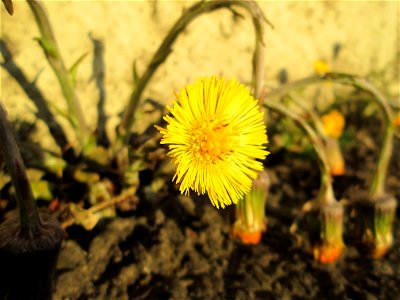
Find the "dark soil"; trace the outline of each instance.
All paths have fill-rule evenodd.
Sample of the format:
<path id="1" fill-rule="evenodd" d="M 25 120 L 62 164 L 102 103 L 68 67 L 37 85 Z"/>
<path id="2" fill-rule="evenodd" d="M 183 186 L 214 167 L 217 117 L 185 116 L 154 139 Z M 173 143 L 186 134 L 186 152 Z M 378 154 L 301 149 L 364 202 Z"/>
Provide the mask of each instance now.
<path id="1" fill-rule="evenodd" d="M 351 231 L 353 221 L 350 217 L 351 206 L 347 206 L 345 240 L 347 247 L 342 259 L 334 265 L 320 265 L 296 243 L 296 238 L 288 232 L 290 226 L 298 214 L 303 204 L 317 194 L 319 181 L 318 171 L 314 162 L 299 155 L 289 155 L 283 150 L 270 155 L 266 164 L 272 183 L 266 211 L 268 219 L 268 228 L 259 245 L 253 246 L 242 245 L 230 239 L 229 230 L 229 210 L 216 210 L 206 198 L 191 198 L 179 196 L 172 187 L 170 194 L 177 195 L 150 201 L 141 201 L 137 210 L 132 214 L 101 222 L 92 232 L 87 232 L 75 225 L 68 229 L 69 238 L 64 242 L 57 268 L 54 299 L 365 299 L 400 299 L 400 237 L 399 208 L 394 228 L 395 242 L 392 249 L 384 259 L 372 260 L 360 255 L 352 244 Z M 338 199 L 346 198 L 351 199 L 358 190 L 367 188 L 376 162 L 379 143 L 372 144 L 364 143 L 362 135 L 346 154 L 347 168 L 345 175 L 334 181 L 336 195 Z M 394 195 L 399 203 L 400 195 L 400 175 L 399 144 L 396 140 L 394 154 L 387 182 L 387 191 Z M 363 123 L 363 128 L 369 128 L 368 136 L 378 136 L 379 128 L 371 123 Z M 358 133 L 362 132 L 362 127 L 355 127 Z"/>

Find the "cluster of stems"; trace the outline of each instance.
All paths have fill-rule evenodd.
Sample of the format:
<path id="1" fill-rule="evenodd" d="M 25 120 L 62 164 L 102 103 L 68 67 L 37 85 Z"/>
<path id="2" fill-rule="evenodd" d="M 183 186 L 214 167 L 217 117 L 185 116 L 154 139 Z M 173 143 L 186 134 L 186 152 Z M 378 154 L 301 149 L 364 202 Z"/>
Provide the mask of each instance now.
<path id="1" fill-rule="evenodd" d="M 368 195 L 359 195 L 355 200 L 356 222 L 355 239 L 361 251 L 372 257 L 380 257 L 387 253 L 393 242 L 393 236 L 392 229 L 395 216 L 396 206 L 396 199 L 385 192 L 385 184 L 389 163 L 392 155 L 394 130 L 392 109 L 384 96 L 378 89 L 365 79 L 348 74 L 331 72 L 327 73 L 322 76 L 312 76 L 283 86 L 271 92 L 267 95 L 270 100 L 277 99 L 290 94 L 293 90 L 315 84 L 327 81 L 331 81 L 335 83 L 353 86 L 372 95 L 372 100 L 377 104 L 381 111 L 383 118 L 383 137 L 381 149 L 379 155 L 377 166 L 374 172 Z"/>
<path id="2" fill-rule="evenodd" d="M 343 208 L 335 198 L 332 183 L 332 178 L 330 168 L 323 141 L 314 128 L 309 125 L 304 118 L 295 113 L 277 101 L 271 101 L 267 95 L 268 101 L 263 102 L 265 107 L 285 117 L 292 119 L 307 135 L 316 154 L 320 171 L 320 189 L 318 194 L 312 205 L 310 216 L 312 218 L 311 223 L 314 224 L 311 235 L 312 239 L 312 251 L 316 260 L 322 263 L 331 263 L 339 258 L 344 247 L 342 236 L 343 228 Z"/>
<path id="3" fill-rule="evenodd" d="M 296 93 L 288 92 L 288 97 L 300 108 L 305 112 L 310 119 L 315 130 L 323 141 L 329 165 L 330 165 L 331 174 L 334 176 L 340 176 L 344 174 L 345 170 L 345 164 L 342 152 L 341 151 L 338 139 L 327 135 L 325 131 L 323 123 L 320 116 L 315 112 L 315 110 L 306 105 L 304 99 L 300 98 Z"/>
<path id="4" fill-rule="evenodd" d="M 384 122 L 384 136 L 376 170 L 375 171 L 370 190 L 370 198 L 376 198 L 380 195 L 384 194 L 384 190 L 385 180 L 393 148 L 393 114 L 391 108 L 383 94 L 369 82 L 362 78 L 348 74 L 331 72 L 321 76 L 312 76 L 283 86 L 269 93 L 268 94 L 268 99 L 278 99 L 286 95 L 290 94 L 293 90 L 303 88 L 310 85 L 330 81 L 335 83 L 353 86 L 369 93 L 373 96 L 372 100 L 377 104 L 383 114 Z"/>

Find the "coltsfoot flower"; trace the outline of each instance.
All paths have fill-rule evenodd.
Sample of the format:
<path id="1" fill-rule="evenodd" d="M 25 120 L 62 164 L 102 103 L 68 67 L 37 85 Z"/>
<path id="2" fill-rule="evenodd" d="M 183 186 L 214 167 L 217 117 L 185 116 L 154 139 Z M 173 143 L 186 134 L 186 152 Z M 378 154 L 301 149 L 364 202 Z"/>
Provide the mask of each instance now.
<path id="1" fill-rule="evenodd" d="M 187 195 L 190 189 L 195 191 L 198 195 L 207 193 L 213 205 L 219 208 L 239 201 L 251 188 L 252 182 L 263 168 L 262 164 L 259 160 L 264 160 L 268 152 L 264 149 L 267 142 L 266 127 L 257 101 L 252 97 L 248 88 L 236 80 L 229 80 L 212 76 L 198 79 L 195 83 L 186 85 L 176 96 L 177 100 L 168 108 L 171 114 L 163 117 L 168 124 L 166 128 L 156 127 L 161 133 L 163 137 L 160 143 L 169 145 L 169 156 L 173 157 L 176 167 L 176 173 L 173 179 L 179 184 L 181 193 Z"/>
<path id="2" fill-rule="evenodd" d="M 338 111 L 337 110 L 333 110 L 328 113 L 324 115 L 321 117 L 325 134 L 329 137 L 331 137 L 337 139 L 341 136 L 345 125 L 345 119 L 343 115 Z"/>
<path id="3" fill-rule="evenodd" d="M 321 75 L 321 76 L 326 74 L 327 73 L 331 72 L 331 68 L 328 63 L 323 60 L 319 60 L 321 59 L 314 61 L 314 70 L 316 74 Z"/>

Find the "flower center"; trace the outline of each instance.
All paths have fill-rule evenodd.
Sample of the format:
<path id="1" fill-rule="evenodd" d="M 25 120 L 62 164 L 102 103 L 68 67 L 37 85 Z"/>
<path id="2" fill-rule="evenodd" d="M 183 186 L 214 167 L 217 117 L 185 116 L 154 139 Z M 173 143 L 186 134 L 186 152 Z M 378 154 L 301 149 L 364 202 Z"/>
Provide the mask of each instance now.
<path id="1" fill-rule="evenodd" d="M 192 150 L 195 157 L 200 161 L 214 164 L 223 159 L 232 152 L 233 146 L 233 139 L 234 133 L 231 126 L 220 120 L 212 120 L 210 121 L 203 121 L 199 122 L 192 131 Z"/>

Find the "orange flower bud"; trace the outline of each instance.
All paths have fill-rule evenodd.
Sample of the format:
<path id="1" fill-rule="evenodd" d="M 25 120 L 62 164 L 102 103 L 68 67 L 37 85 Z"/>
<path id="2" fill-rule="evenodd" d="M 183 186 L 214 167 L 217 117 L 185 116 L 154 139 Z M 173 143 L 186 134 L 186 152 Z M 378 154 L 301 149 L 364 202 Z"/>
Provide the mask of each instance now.
<path id="1" fill-rule="evenodd" d="M 258 244 L 261 240 L 262 234 L 261 230 L 259 231 L 250 232 L 246 231 L 237 230 L 237 228 L 234 228 L 232 231 L 232 237 L 239 240 L 244 244 Z"/>
<path id="2" fill-rule="evenodd" d="M 319 262 L 324 264 L 328 264 L 334 262 L 338 260 L 342 253 L 344 248 L 343 244 L 338 244 L 340 245 L 326 245 L 314 246 L 313 252 L 314 256 L 314 259 Z"/>
<path id="3" fill-rule="evenodd" d="M 330 137 L 338 139 L 341 135 L 343 131 L 345 124 L 345 119 L 343 115 L 338 111 L 337 110 L 333 110 L 327 114 L 323 115 L 321 119 L 322 119 L 323 127 L 325 134 Z"/>

